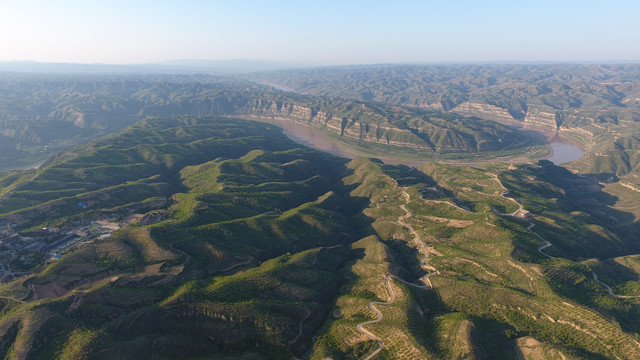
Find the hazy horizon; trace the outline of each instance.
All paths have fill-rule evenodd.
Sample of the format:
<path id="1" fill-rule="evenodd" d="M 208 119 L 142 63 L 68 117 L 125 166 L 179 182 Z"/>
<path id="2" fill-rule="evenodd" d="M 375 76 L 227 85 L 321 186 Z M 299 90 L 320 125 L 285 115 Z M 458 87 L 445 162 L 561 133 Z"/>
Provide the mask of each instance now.
<path id="1" fill-rule="evenodd" d="M 176 2 L 138 1 L 84 2 L 77 0 L 50 2 L 40 0 L 0 1 L 0 28 L 5 35 L 0 38 L 0 61 L 29 61 L 54 63 L 105 64 L 123 65 L 154 64 L 185 59 L 192 61 L 263 61 L 308 64 L 315 66 L 414 63 L 571 62 L 636 62 L 640 60 L 640 48 L 633 46 L 639 40 L 634 18 L 640 9 L 640 3 L 626 0 L 602 1 L 541 1 L 531 4 L 501 0 L 478 2 L 467 0 L 453 2 L 403 1 L 391 5 L 381 1 L 328 1 L 311 4 L 282 0 L 267 4 L 259 1 L 240 1 L 234 2 L 191 0 Z"/>
<path id="2" fill-rule="evenodd" d="M 173 59 L 151 62 L 129 63 L 87 62 L 61 61 L 16 60 L 0 60 L 0 64 L 22 64 L 69 65 L 140 66 L 152 65 L 165 66 L 205 66 L 215 63 L 225 64 L 260 63 L 279 65 L 291 65 L 302 68 L 313 67 L 345 67 L 374 66 L 431 65 L 482 65 L 505 64 L 509 65 L 528 64 L 577 64 L 581 65 L 616 64 L 633 64 L 640 63 L 640 59 L 631 59 L 627 60 L 619 59 L 587 60 L 497 60 L 475 61 L 471 60 L 467 61 L 409 61 L 387 62 L 355 63 L 317 63 L 297 61 L 285 61 L 262 59 L 236 58 L 238 59 Z"/>

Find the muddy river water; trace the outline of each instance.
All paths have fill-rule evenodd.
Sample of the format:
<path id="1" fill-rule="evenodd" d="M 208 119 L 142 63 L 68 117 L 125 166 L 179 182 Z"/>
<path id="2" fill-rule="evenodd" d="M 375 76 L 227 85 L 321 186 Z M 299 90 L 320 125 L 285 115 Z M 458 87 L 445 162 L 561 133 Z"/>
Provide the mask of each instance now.
<path id="1" fill-rule="evenodd" d="M 279 126 L 283 128 L 283 133 L 292 140 L 300 144 L 335 155 L 347 158 L 354 158 L 362 155 L 354 152 L 338 144 L 326 134 L 312 127 L 286 120 L 268 119 L 258 119 L 261 121 L 268 122 Z M 546 135 L 539 133 L 534 134 L 539 138 L 543 138 L 547 139 L 553 153 L 548 159 L 556 164 L 562 164 L 579 159 L 584 153 L 583 149 L 556 135 L 549 139 Z M 386 163 L 394 164 L 401 163 L 412 166 L 420 165 L 420 162 L 406 161 L 385 158 L 383 154 L 382 156 L 376 156 Z M 526 130 L 527 133 L 532 134 L 532 130 Z"/>
<path id="2" fill-rule="evenodd" d="M 554 142 L 550 142 L 553 152 L 552 156 L 547 160 L 549 160 L 558 165 L 573 161 L 578 159 L 584 155 L 584 150 L 575 145 L 568 143 Z"/>

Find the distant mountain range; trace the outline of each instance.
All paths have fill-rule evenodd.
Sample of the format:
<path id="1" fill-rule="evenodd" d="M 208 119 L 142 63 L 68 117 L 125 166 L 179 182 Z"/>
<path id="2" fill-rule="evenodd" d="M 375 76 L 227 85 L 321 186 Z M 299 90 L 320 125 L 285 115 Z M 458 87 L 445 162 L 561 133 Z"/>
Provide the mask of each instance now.
<path id="1" fill-rule="evenodd" d="M 138 64 L 79 63 L 26 61 L 0 61 L 0 72 L 54 73 L 75 74 L 199 74 L 228 75 L 280 70 L 308 69 L 313 71 L 340 70 L 354 70 L 405 67 L 404 66 L 418 67 L 451 66 L 500 66 L 523 65 L 544 66 L 557 65 L 563 66 L 570 65 L 603 65 L 638 64 L 640 60 L 634 62 L 614 60 L 602 62 L 579 61 L 571 62 L 521 61 L 435 63 L 412 63 L 366 64 L 342 65 L 330 65 L 318 63 L 287 61 L 277 61 L 242 59 L 214 60 L 192 59 L 177 59 L 166 61 Z"/>
<path id="2" fill-rule="evenodd" d="M 112 133 L 149 116 L 200 115 L 234 116 L 284 119 L 308 125 L 370 154 L 376 155 L 373 148 L 383 148 L 388 155 L 390 151 L 409 152 L 415 156 L 432 156 L 438 152 L 463 155 L 500 151 L 523 152 L 536 143 L 514 130 L 489 120 L 477 119 L 468 122 L 448 114 L 444 117 L 437 112 L 356 101 L 315 97 L 282 92 L 267 86 L 254 84 L 245 80 L 204 75 L 112 75 L 6 74 L 0 77 L 0 130 L 0 169 L 20 168 L 42 161 L 47 154 L 90 139 Z"/>
<path id="3" fill-rule="evenodd" d="M 581 160 L 568 166 L 572 169 L 586 174 L 599 174 L 605 179 L 623 178 L 625 184 L 637 188 L 640 181 L 638 142 L 640 127 L 640 64 L 459 64 L 455 65 L 412 65 L 352 67 L 280 70 L 242 75 L 252 81 L 290 89 L 300 94 L 383 103 L 405 107 L 426 109 L 494 120 L 501 123 L 559 134 L 582 144 L 588 152 Z"/>
<path id="4" fill-rule="evenodd" d="M 273 70 L 299 68 L 314 66 L 314 64 L 289 62 L 249 60 L 245 59 L 227 60 L 196 60 L 184 59 L 156 63 L 138 64 L 106 64 L 96 63 L 92 64 L 22 61 L 0 61 L 0 72 L 6 71 L 12 72 L 47 73 L 85 74 L 108 73 L 143 74 L 233 74 Z"/>

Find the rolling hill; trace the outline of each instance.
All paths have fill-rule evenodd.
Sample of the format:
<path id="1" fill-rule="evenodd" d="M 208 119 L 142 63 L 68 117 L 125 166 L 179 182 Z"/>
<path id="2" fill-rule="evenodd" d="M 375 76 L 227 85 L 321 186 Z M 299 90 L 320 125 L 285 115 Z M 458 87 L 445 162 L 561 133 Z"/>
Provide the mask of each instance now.
<path id="1" fill-rule="evenodd" d="M 224 117 L 179 116 L 147 118 L 115 134 L 56 154 L 38 170 L 11 173 L 0 178 L 3 197 L 0 203 L 0 229 L 5 232 L 2 251 L 13 273 L 0 286 L 0 352 L 7 358 L 77 358 L 100 359 L 166 358 L 325 359 L 359 359 L 375 353 L 376 358 L 537 358 L 636 358 L 640 353 L 638 318 L 638 268 L 635 264 L 638 204 L 628 203 L 613 189 L 544 161 L 516 166 L 492 164 L 477 168 L 428 163 L 416 168 L 386 165 L 373 158 L 342 159 L 296 145 L 274 125 Z M 70 246 L 63 246 L 70 233 L 76 236 Z"/>
<path id="2" fill-rule="evenodd" d="M 636 188 L 640 185 L 637 174 L 639 165 L 635 143 L 640 131 L 640 66 L 636 64 L 594 65 L 562 64 L 496 64 L 492 65 L 403 65 L 365 66 L 286 70 L 257 73 L 244 76 L 256 82 L 290 88 L 297 93 L 363 101 L 372 101 L 407 107 L 440 111 L 492 120 L 505 124 L 532 129 L 569 138 L 586 148 L 586 153 L 582 160 L 569 166 L 574 170 L 586 174 L 607 173 Z"/>
<path id="3" fill-rule="evenodd" d="M 532 153 L 532 146 L 541 144 L 507 127 L 486 120 L 462 118 L 429 111 L 357 101 L 350 101 L 284 93 L 267 86 L 252 84 L 244 80 L 203 76 L 169 76 L 139 75 L 121 76 L 111 75 L 61 76 L 3 74 L 0 78 L 0 170 L 31 166 L 43 161 L 56 151 L 121 130 L 137 121 L 150 116 L 236 116 L 283 119 L 311 126 L 356 149 L 370 153 L 385 149 L 400 156 L 410 155 L 416 158 L 428 158 L 441 153 L 450 153 L 449 157 L 497 156 Z"/>

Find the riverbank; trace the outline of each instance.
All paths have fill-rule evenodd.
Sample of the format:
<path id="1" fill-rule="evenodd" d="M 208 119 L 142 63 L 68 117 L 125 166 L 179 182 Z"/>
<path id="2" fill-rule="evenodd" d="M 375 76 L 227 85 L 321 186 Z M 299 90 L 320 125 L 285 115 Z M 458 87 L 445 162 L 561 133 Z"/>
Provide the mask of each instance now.
<path id="1" fill-rule="evenodd" d="M 583 156 L 585 151 L 576 146 L 571 144 L 563 143 L 559 143 L 553 142 L 549 144 L 551 151 L 551 156 L 547 159 L 557 165 L 564 164 L 578 159 Z"/>
<path id="2" fill-rule="evenodd" d="M 374 151 L 368 152 L 337 141 L 321 131 L 312 127 L 292 121 L 283 119 L 263 118 L 253 116 L 243 116 L 238 118 L 270 123 L 283 128 L 283 133 L 292 140 L 302 145 L 306 146 L 338 156 L 350 159 L 358 157 L 375 157 L 387 164 L 394 165 L 400 164 L 415 167 L 425 162 L 435 162 L 455 165 L 474 166 L 495 162 L 522 163 L 535 160 L 550 159 L 555 163 L 559 164 L 575 160 L 585 152 L 576 146 L 570 144 L 567 149 L 561 144 L 568 143 L 567 139 L 556 138 L 557 134 L 552 135 L 532 130 L 518 129 L 534 139 L 546 142 L 546 146 L 531 147 L 527 153 L 520 153 L 487 155 L 482 158 L 474 159 L 473 156 L 483 156 L 478 154 L 466 154 L 467 158 L 453 159 L 446 157 L 452 154 L 444 154 L 434 153 L 421 159 L 410 155 L 402 156 L 386 156 Z M 551 142 L 551 139 L 558 139 L 558 142 Z"/>
<path id="3" fill-rule="evenodd" d="M 585 148 L 584 144 L 578 142 L 573 139 L 563 136 L 556 132 L 555 132 L 514 127 L 513 128 L 530 137 L 547 142 L 549 147 L 549 155 L 546 159 L 557 165 L 559 165 L 576 160 L 583 156 L 585 152 Z"/>

